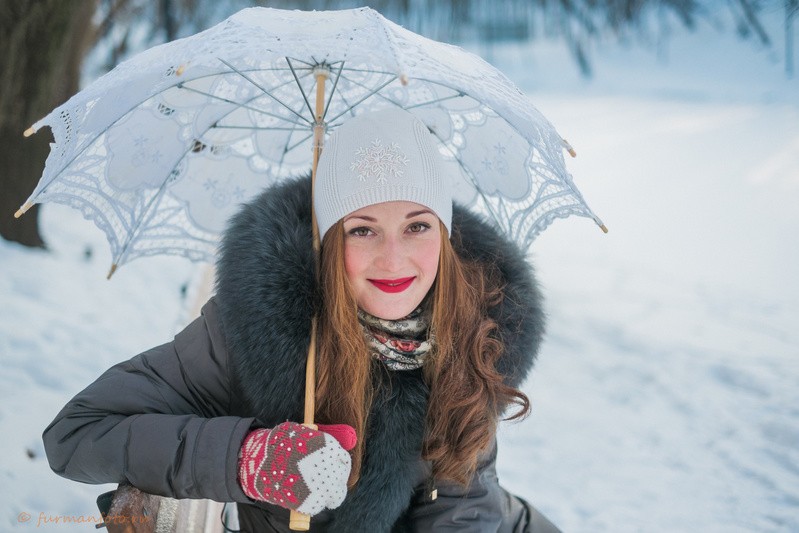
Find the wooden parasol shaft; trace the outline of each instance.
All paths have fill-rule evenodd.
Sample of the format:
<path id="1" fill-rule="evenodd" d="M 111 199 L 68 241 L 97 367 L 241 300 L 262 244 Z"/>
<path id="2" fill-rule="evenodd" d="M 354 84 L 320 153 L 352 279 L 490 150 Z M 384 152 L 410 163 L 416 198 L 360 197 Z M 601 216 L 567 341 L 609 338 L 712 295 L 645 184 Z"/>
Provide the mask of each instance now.
<path id="1" fill-rule="evenodd" d="M 315 367 L 317 324 L 316 316 L 312 316 L 310 341 L 307 355 L 303 425 L 317 429 L 314 422 L 315 410 L 315 388 L 316 376 Z M 325 83 L 328 76 L 328 72 L 320 69 L 316 73 L 315 123 L 314 130 L 312 176 L 312 199 L 314 190 L 318 163 L 324 140 L 324 131 L 323 118 L 325 97 Z M 310 527 L 310 516 L 296 511 L 290 511 L 289 529 L 296 531 L 308 531 Z M 318 279 L 319 257 L 321 246 L 315 213 L 312 206 L 312 232 L 315 275 Z"/>

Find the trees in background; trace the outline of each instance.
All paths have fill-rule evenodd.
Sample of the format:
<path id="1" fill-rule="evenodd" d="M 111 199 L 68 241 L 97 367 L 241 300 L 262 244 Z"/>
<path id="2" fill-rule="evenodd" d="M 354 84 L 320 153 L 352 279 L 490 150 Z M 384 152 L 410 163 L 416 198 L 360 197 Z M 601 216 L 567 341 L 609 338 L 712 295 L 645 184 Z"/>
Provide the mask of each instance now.
<path id="1" fill-rule="evenodd" d="M 78 90 L 81 64 L 85 51 L 91 42 L 91 19 L 96 7 L 95 1 L 31 0 L 16 0 L 12 2 L 3 2 L 0 10 L 0 120 L 0 236 L 8 240 L 35 247 L 45 246 L 39 233 L 37 211 L 35 206 L 22 218 L 16 219 L 12 216 L 32 191 L 41 175 L 49 148 L 49 140 L 46 132 L 31 138 L 23 138 L 23 131 Z"/>
<path id="2" fill-rule="evenodd" d="M 795 18 L 799 17 L 799 0 L 785 0 L 785 61 L 785 70 L 786 74 L 790 79 L 794 74 L 794 28 L 793 26 Z"/>
<path id="3" fill-rule="evenodd" d="M 760 18 L 764 12 L 780 8 L 785 2 L 786 38 L 786 73 L 792 63 L 792 21 L 799 7 L 799 0 L 729 0 L 725 3 L 708 0 L 370 0 L 369 5 L 390 19 L 416 32 L 437 40 L 464 44 L 472 42 L 487 43 L 541 39 L 559 40 L 565 42 L 585 77 L 591 75 L 591 49 L 593 44 L 604 39 L 620 39 L 624 41 L 655 44 L 668 38 L 669 26 L 676 23 L 692 29 L 703 23 L 715 24 L 714 18 L 719 10 L 729 10 L 735 22 L 734 30 L 742 38 L 754 38 L 764 46 L 771 46 L 772 38 L 764 28 Z M 101 36 L 106 51 L 105 68 L 109 69 L 127 54 L 155 44 L 197 32 L 248 6 L 259 5 L 290 9 L 322 10 L 358 7 L 365 3 L 361 0 L 141 0 L 101 0 L 101 9 L 108 24 Z M 146 28 L 135 22 L 144 20 Z M 120 32 L 118 27 L 128 28 Z"/>

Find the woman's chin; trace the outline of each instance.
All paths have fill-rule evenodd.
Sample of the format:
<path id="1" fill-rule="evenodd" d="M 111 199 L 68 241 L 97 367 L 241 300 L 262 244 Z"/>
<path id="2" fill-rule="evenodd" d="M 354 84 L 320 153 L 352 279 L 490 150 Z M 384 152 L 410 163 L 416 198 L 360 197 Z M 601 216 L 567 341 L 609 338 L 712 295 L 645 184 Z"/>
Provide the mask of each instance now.
<path id="1" fill-rule="evenodd" d="M 397 320 L 405 317 L 415 310 L 421 302 L 421 298 L 417 299 L 405 297 L 393 298 L 382 297 L 369 302 L 365 302 L 360 306 L 363 311 L 375 317 L 386 320 Z"/>

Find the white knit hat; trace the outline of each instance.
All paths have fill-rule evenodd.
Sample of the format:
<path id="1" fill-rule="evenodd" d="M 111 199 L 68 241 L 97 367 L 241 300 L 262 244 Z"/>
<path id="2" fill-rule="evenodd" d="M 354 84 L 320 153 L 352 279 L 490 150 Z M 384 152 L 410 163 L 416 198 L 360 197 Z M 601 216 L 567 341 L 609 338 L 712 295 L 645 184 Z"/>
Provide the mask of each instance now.
<path id="1" fill-rule="evenodd" d="M 336 222 L 348 214 L 367 206 L 388 201 L 408 201 L 420 204 L 432 210 L 444 224 L 449 232 L 452 212 L 452 194 L 450 178 L 445 175 L 444 162 L 432 135 L 424 124 L 412 114 L 398 107 L 360 115 L 347 121 L 331 134 L 324 147 L 318 163 L 313 201 L 321 240 Z"/>

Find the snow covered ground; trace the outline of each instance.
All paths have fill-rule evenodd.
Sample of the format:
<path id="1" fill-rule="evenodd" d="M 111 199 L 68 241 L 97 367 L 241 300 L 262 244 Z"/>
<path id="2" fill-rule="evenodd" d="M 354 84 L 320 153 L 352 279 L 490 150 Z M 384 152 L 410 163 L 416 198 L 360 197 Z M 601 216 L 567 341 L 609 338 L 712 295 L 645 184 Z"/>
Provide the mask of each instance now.
<path id="1" fill-rule="evenodd" d="M 676 31 L 662 63 L 651 52 L 608 46 L 594 52 L 596 78 L 589 83 L 579 78 L 570 59 L 558 46 L 538 43 L 530 49 L 494 50 L 492 56 L 579 152 L 569 165 L 588 202 L 611 230 L 605 236 L 586 219 L 558 221 L 535 242 L 531 255 L 547 298 L 549 329 L 536 370 L 526 386 L 534 412 L 525 422 L 503 426 L 500 438 L 500 481 L 534 503 L 566 531 L 799 531 L 799 215 L 799 80 L 787 80 L 769 52 L 712 32 L 690 35 Z M 167 340 L 187 321 L 203 271 L 197 266 L 177 258 L 143 259 L 120 268 L 110 283 L 104 280 L 111 259 L 102 233 L 69 208 L 47 204 L 42 213 L 43 232 L 51 251 L 32 251 L 0 240 L 0 435 L 0 531 L 89 529 L 39 521 L 45 516 L 97 516 L 93 498 L 109 487 L 84 486 L 58 478 L 48 468 L 39 435 L 63 404 L 110 365 Z"/>

